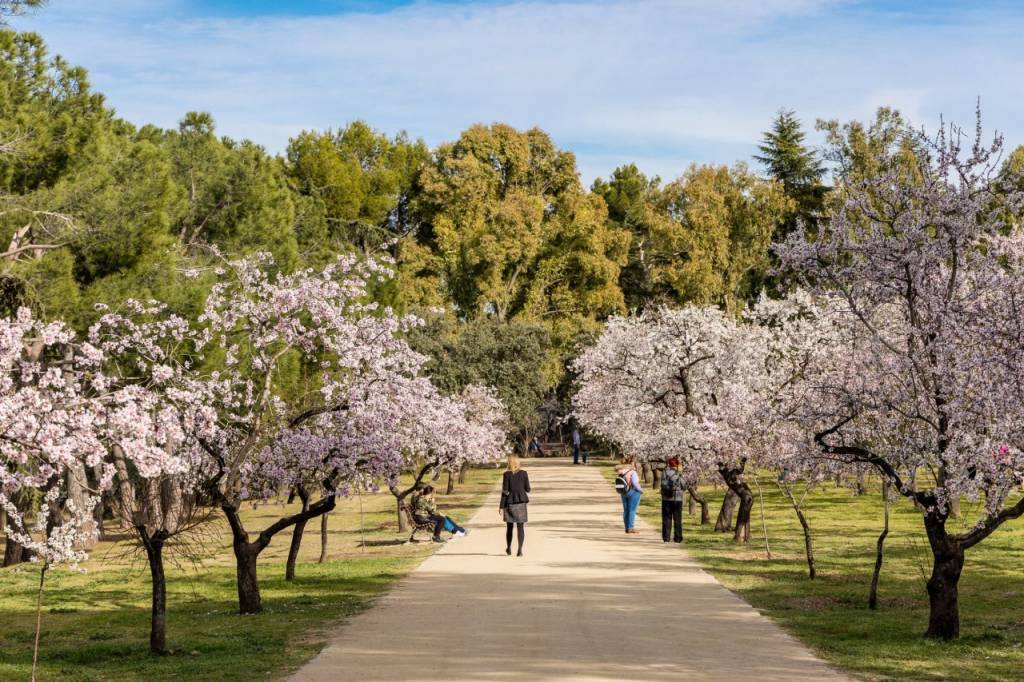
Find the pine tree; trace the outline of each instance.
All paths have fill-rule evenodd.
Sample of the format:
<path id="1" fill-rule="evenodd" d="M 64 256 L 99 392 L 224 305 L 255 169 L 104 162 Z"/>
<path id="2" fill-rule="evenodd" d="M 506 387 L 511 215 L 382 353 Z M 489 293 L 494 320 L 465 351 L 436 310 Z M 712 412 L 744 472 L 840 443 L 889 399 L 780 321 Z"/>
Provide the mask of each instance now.
<path id="1" fill-rule="evenodd" d="M 774 240 L 781 240 L 800 225 L 814 229 L 822 212 L 825 195 L 829 189 L 822 182 L 826 170 L 816 152 L 805 145 L 805 136 L 801 122 L 792 110 L 781 110 L 775 119 L 770 130 L 765 133 L 759 148 L 761 154 L 753 157 L 765 167 L 769 176 L 782 184 L 784 191 L 795 203 L 795 208 L 780 227 Z"/>

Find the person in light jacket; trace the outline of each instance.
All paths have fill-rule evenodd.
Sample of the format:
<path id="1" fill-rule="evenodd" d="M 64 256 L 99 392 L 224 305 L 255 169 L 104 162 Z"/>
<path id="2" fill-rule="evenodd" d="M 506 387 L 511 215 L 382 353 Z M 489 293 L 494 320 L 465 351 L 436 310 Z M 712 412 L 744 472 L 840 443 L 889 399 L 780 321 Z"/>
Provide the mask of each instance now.
<path id="1" fill-rule="evenodd" d="M 520 458 L 515 455 L 509 455 L 507 469 L 503 475 L 501 499 L 499 505 L 499 513 L 506 523 L 506 554 L 511 556 L 511 550 L 513 526 L 517 529 L 518 548 L 516 556 L 522 558 L 525 535 L 525 525 L 528 521 L 527 506 L 529 502 L 528 494 L 531 490 L 527 472 L 521 468 Z"/>
<path id="2" fill-rule="evenodd" d="M 620 466 L 615 469 L 625 480 L 627 485 L 626 490 L 622 496 L 624 525 L 626 534 L 636 534 L 640 533 L 635 528 L 635 521 L 643 490 L 639 477 L 634 465 L 634 459 L 630 457 L 624 457 Z"/>

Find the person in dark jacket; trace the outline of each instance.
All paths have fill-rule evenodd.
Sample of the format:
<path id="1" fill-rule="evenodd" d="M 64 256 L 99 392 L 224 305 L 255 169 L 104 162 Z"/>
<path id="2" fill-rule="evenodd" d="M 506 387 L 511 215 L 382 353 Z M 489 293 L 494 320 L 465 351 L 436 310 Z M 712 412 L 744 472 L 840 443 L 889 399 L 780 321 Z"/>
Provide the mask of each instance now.
<path id="1" fill-rule="evenodd" d="M 525 535 L 524 527 L 527 522 L 527 507 L 529 500 L 530 484 L 527 472 L 521 468 L 520 458 L 515 455 L 508 455 L 508 466 L 503 476 L 501 498 L 499 506 L 499 513 L 506 523 L 506 554 L 511 556 L 513 525 L 517 530 L 518 547 L 517 556 L 522 558 Z"/>
<path id="2" fill-rule="evenodd" d="M 662 475 L 660 490 L 662 502 L 662 532 L 663 542 L 669 542 L 671 532 L 673 542 L 682 543 L 682 513 L 684 484 L 682 476 L 679 470 L 679 459 L 671 456 Z"/>

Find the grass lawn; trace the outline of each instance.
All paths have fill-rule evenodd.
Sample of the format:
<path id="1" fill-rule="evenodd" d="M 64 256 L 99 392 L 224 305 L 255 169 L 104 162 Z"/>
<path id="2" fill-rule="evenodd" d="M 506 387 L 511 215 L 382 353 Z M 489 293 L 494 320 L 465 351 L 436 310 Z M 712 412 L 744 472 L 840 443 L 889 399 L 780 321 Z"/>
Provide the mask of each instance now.
<path id="1" fill-rule="evenodd" d="M 280 533 L 259 560 L 264 613 L 256 616 L 237 616 L 237 601 L 229 533 L 220 518 L 208 526 L 202 540 L 207 553 L 201 564 L 168 568 L 168 644 L 174 654 L 157 658 L 148 653 L 150 582 L 145 556 L 132 554 L 130 542 L 102 542 L 92 553 L 85 575 L 62 569 L 48 573 L 44 600 L 40 662 L 41 680 L 246 680 L 278 678 L 318 653 L 333 627 L 360 610 L 433 551 L 433 543 L 402 544 L 407 535 L 397 533 L 393 497 L 386 493 L 342 500 L 329 518 L 329 561 L 317 564 L 320 550 L 319 519 L 307 526 L 295 580 L 287 583 L 282 576 L 291 533 Z M 28 680 L 31 664 L 37 567 L 28 565 L 0 570 L 0 680 Z M 468 519 L 501 475 L 501 469 L 471 470 L 452 496 L 438 495 L 439 507 L 458 520 Z M 248 510 L 246 520 L 251 531 L 286 511 L 284 504 Z"/>
<path id="2" fill-rule="evenodd" d="M 880 487 L 876 482 L 865 495 L 857 496 L 847 489 L 831 487 L 811 494 L 804 506 L 814 538 L 818 578 L 808 580 L 800 527 L 792 508 L 767 474 L 760 478 L 772 560 L 766 558 L 759 503 L 754 506 L 749 546 L 736 546 L 729 535 L 713 533 L 713 526 L 699 527 L 699 514 L 684 516 L 684 544 L 687 550 L 725 585 L 811 647 L 825 660 L 866 680 L 915 680 L 999 681 L 1024 679 L 1024 521 L 1010 522 L 969 552 L 960 583 L 961 639 L 951 644 L 923 639 L 929 613 L 925 583 L 932 565 L 921 517 L 908 502 L 893 505 L 880 584 L 878 611 L 868 610 L 867 599 L 883 514 Z M 649 489 L 642 498 L 641 515 L 660 530 L 660 495 Z M 713 521 L 724 494 L 724 488 L 706 488 Z M 964 504 L 962 524 L 973 524 L 978 508 Z M 609 466 L 604 470 L 609 479 L 615 476 Z"/>

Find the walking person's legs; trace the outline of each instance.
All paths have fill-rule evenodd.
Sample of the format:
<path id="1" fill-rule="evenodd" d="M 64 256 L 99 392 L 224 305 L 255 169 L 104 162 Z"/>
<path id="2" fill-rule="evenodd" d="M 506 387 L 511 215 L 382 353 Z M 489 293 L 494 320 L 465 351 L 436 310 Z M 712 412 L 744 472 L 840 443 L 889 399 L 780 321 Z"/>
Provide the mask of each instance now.
<path id="1" fill-rule="evenodd" d="M 573 464 L 579 464 L 579 458 L 580 450 L 579 445 L 573 443 Z"/>
<path id="2" fill-rule="evenodd" d="M 682 517 L 683 502 L 680 500 L 671 502 L 672 508 L 673 536 L 673 541 L 677 543 L 681 543 L 683 538 Z M 667 540 L 667 530 L 664 531 L 666 542 Z"/>
<path id="3" fill-rule="evenodd" d="M 523 546 L 525 538 L 525 523 L 516 523 L 517 533 L 517 539 L 518 543 L 517 556 L 523 556 Z"/>
<path id="4" fill-rule="evenodd" d="M 629 513 L 629 493 L 622 495 L 621 499 L 623 506 L 623 515 L 624 529 L 628 532 L 630 528 Z"/>
<path id="5" fill-rule="evenodd" d="M 635 519 L 640 500 L 641 495 L 640 491 L 632 490 L 627 495 L 626 520 L 627 532 L 634 532 Z"/>
<path id="6" fill-rule="evenodd" d="M 511 554 L 511 549 L 513 530 L 513 523 L 509 522 L 506 525 L 506 554 Z"/>
<path id="7" fill-rule="evenodd" d="M 672 521 L 672 500 L 662 499 L 661 504 L 662 534 L 663 542 L 669 542 L 670 538 L 670 533 Z"/>

